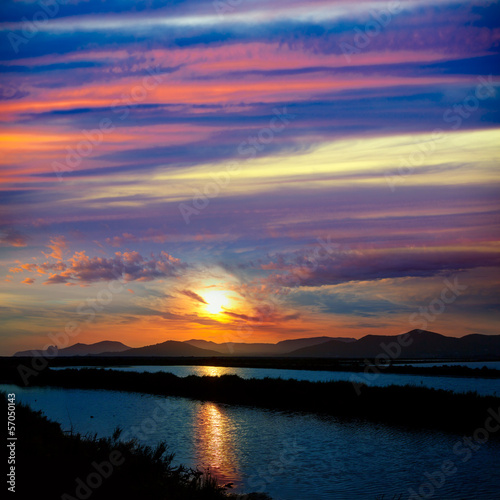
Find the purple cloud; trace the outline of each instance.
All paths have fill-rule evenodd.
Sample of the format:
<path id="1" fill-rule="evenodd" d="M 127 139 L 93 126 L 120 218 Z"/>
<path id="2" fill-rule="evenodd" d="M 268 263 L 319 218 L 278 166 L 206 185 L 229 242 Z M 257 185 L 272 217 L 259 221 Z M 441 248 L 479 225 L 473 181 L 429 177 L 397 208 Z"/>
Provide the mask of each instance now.
<path id="1" fill-rule="evenodd" d="M 163 251 L 157 256 L 153 256 L 149 259 L 144 258 L 141 254 L 135 251 L 131 252 L 116 252 L 114 258 L 92 257 L 87 256 L 84 250 L 76 253 L 66 262 L 36 264 L 32 263 L 23 264 L 18 267 L 9 269 L 13 272 L 20 272 L 24 271 L 35 272 L 42 274 L 55 270 L 60 272 L 51 274 L 44 284 L 46 285 L 71 283 L 77 282 L 86 284 L 101 281 L 108 281 L 123 279 L 127 282 L 134 281 L 150 281 L 157 279 L 175 276 L 188 266 L 178 259 Z"/>
<path id="2" fill-rule="evenodd" d="M 373 251 L 350 251 L 336 252 L 331 255 L 312 258 L 309 252 L 296 252 L 293 258 L 278 255 L 274 261 L 261 266 L 266 270 L 278 270 L 284 272 L 272 274 L 263 280 L 268 284 L 288 288 L 294 287 L 331 285 L 355 281 L 369 281 L 390 278 L 435 276 L 440 274 L 481 267 L 497 267 L 500 263 L 500 256 L 494 252 L 484 252 L 421 250 L 389 250 Z"/>
<path id="3" fill-rule="evenodd" d="M 207 302 L 199 295 L 193 291 L 189 290 L 184 290 L 180 292 L 180 293 L 194 300 L 204 304 L 207 304 Z"/>

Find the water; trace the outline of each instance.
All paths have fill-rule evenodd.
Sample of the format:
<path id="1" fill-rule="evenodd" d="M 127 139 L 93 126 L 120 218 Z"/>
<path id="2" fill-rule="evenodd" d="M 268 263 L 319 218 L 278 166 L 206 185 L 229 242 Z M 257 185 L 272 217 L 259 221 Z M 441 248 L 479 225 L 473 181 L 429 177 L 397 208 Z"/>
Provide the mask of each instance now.
<path id="1" fill-rule="evenodd" d="M 245 379 L 254 378 L 261 379 L 265 377 L 316 381 L 352 381 L 361 382 L 374 386 L 403 385 L 416 385 L 430 388 L 450 390 L 457 392 L 477 391 L 481 395 L 500 395 L 500 379 L 487 379 L 456 377 L 447 377 L 389 374 L 383 372 L 383 367 L 378 374 L 371 373 L 339 372 L 304 370 L 249 368 L 201 366 L 146 366 L 134 366 L 112 367 L 108 369 L 127 371 L 146 372 L 169 372 L 181 377 L 192 375 L 203 375 L 216 376 L 226 374 L 236 374 Z M 52 369 L 66 369 L 66 366 Z M 100 368 L 102 367 L 86 367 L 75 368 Z"/>
<path id="2" fill-rule="evenodd" d="M 471 368 L 480 368 L 485 367 L 487 368 L 500 370 L 500 361 L 474 361 L 470 362 L 452 361 L 421 361 L 417 362 L 402 362 L 397 365 L 402 366 L 406 365 L 411 366 L 422 366 L 426 367 L 441 366 L 463 366 Z"/>
<path id="3" fill-rule="evenodd" d="M 47 388 L 20 388 L 16 386 L 0 385 L 0 390 L 16 393 L 17 398 L 62 424 L 63 429 L 109 436 L 117 425 L 145 444 L 154 445 L 163 439 L 176 454 L 176 462 L 191 466 L 210 466 L 222 481 L 235 483 L 235 492 L 266 491 L 276 500 L 371 500 L 385 493 L 385 500 L 402 493 L 402 499 L 410 499 L 409 488 L 419 489 L 427 480 L 423 473 L 436 474 L 446 460 L 453 460 L 456 472 L 446 478 L 443 486 L 435 490 L 433 498 L 458 499 L 497 500 L 500 487 L 498 464 L 500 457 L 500 442 L 491 439 L 471 453 L 470 459 L 465 462 L 453 452 L 453 447 L 462 437 L 438 432 L 412 432 L 393 427 L 361 421 L 344 422 L 332 417 L 322 417 L 301 413 L 275 411 L 197 401 L 181 398 L 112 391 Z M 424 487 L 423 492 L 427 494 L 430 487 Z"/>

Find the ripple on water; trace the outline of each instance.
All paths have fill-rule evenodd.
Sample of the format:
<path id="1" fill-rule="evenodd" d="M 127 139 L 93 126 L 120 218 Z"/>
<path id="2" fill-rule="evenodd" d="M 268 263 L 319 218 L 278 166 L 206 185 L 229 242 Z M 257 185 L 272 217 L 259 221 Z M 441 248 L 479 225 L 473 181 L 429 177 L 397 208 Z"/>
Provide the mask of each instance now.
<path id="1" fill-rule="evenodd" d="M 23 388 L 3 385 L 2 390 L 16 393 L 19 400 L 45 413 L 48 417 L 61 423 L 64 430 L 72 426 L 76 432 L 109 436 L 118 425 L 126 431 L 132 429 L 150 429 L 139 438 L 145 444 L 154 445 L 163 439 L 176 454 L 176 462 L 193 467 L 207 465 L 216 471 L 222 481 L 235 483 L 236 492 L 267 490 L 275 500 L 373 499 L 384 493 L 386 499 L 401 493 L 407 499 L 409 487 L 417 489 L 426 480 L 424 472 L 432 473 L 440 468 L 444 460 L 454 460 L 458 469 L 433 498 L 453 498 L 497 499 L 500 483 L 497 467 L 500 457 L 500 443 L 491 441 L 485 444 L 464 464 L 453 452 L 453 446 L 461 437 L 446 433 L 414 431 L 359 420 L 343 421 L 336 418 L 303 413 L 284 412 L 196 401 L 177 397 L 165 397 L 113 391 L 46 388 Z M 154 428 L 143 425 L 158 407 L 164 409 L 164 417 Z"/>

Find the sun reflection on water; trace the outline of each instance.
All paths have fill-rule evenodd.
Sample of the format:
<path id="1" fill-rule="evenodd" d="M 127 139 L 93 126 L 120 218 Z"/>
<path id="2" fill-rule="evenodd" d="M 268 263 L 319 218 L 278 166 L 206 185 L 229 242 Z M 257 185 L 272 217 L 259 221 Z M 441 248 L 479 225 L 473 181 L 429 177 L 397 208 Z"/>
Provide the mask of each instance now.
<path id="1" fill-rule="evenodd" d="M 195 373 L 199 376 L 220 376 L 225 374 L 229 372 L 228 368 L 226 367 L 208 366 L 200 366 L 195 368 L 197 368 L 197 373 Z"/>
<path id="2" fill-rule="evenodd" d="M 237 484 L 241 482 L 239 471 L 238 459 L 236 454 L 235 431 L 235 424 L 226 414 L 224 408 L 212 402 L 205 402 L 199 407 L 199 411 L 196 416 L 195 429 L 195 436 L 197 460 L 198 464 L 204 468 L 209 467 L 221 483 L 231 482 Z"/>

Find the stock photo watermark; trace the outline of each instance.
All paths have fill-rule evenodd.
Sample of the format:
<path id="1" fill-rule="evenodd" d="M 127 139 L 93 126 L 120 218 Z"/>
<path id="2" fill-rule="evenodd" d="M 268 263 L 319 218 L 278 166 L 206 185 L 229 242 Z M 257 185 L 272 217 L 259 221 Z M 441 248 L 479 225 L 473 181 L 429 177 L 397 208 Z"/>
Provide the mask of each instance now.
<path id="1" fill-rule="evenodd" d="M 404 353 L 404 349 L 412 345 L 414 340 L 410 332 L 399 335 L 395 341 L 380 344 L 381 352 L 377 355 L 373 361 L 366 359 L 364 361 L 364 369 L 362 374 L 352 375 L 350 378 L 357 395 L 361 395 L 361 390 L 364 385 L 369 385 L 377 379 L 384 369 L 388 368 L 394 360 L 399 359 Z M 452 280 L 446 278 L 443 282 L 444 285 L 440 292 L 438 297 L 433 298 L 426 306 L 419 306 L 418 311 L 409 315 L 409 324 L 414 327 L 418 331 L 423 331 L 427 329 L 430 323 L 434 322 L 439 316 L 445 312 L 447 306 L 455 302 L 460 295 L 469 287 L 459 283 L 459 276 L 455 275 Z"/>
<path id="2" fill-rule="evenodd" d="M 311 253 L 306 255 L 305 259 L 307 263 L 306 268 L 309 273 L 319 268 L 321 259 L 347 251 L 349 248 L 342 245 L 331 240 L 331 236 L 327 236 L 326 238 L 318 237 L 316 241 L 317 243 Z M 241 341 L 248 340 L 254 332 L 256 327 L 264 323 L 266 318 L 261 314 L 253 325 L 247 322 L 243 322 L 238 325 L 237 332 L 226 334 L 224 339 L 228 344 L 228 349 L 230 353 L 234 353 L 234 347 L 230 344 L 236 340 Z M 292 269 L 287 276 L 287 287 L 295 287 L 304 282 L 304 275 L 296 269 Z M 279 310 L 279 302 L 272 296 L 266 298 L 265 307 L 266 317 L 272 316 Z"/>
<path id="3" fill-rule="evenodd" d="M 8 491 L 14 493 L 16 488 L 16 444 L 17 440 L 16 429 L 16 397 L 15 393 L 9 393 L 7 396 L 7 445 L 8 453 L 7 460 L 8 470 L 7 477 Z"/>
<path id="4" fill-rule="evenodd" d="M 367 359 L 364 360 L 365 367 L 362 375 L 351 375 L 350 380 L 354 388 L 357 395 L 359 396 L 364 385 L 370 384 L 376 380 L 385 368 L 387 368 L 392 362 L 400 357 L 404 349 L 412 344 L 414 340 L 409 332 L 398 336 L 396 341 L 392 341 L 386 344 L 382 342 L 380 346 L 382 352 L 377 355 L 373 362 Z"/>
<path id="5" fill-rule="evenodd" d="M 80 316 L 86 316 L 88 317 L 80 322 L 71 320 L 66 323 L 64 329 L 57 333 L 51 333 L 47 336 L 53 343 L 47 344 L 39 351 L 32 351 L 30 367 L 23 364 L 18 365 L 17 370 L 25 386 L 29 385 L 30 378 L 36 376 L 48 366 L 50 359 L 57 357 L 59 349 L 67 347 L 71 339 L 81 334 L 82 330 L 82 323 L 89 324 L 94 321 L 97 312 L 103 311 L 113 300 L 113 296 L 125 290 L 123 277 L 117 275 L 116 280 L 108 283 L 106 287 L 98 291 L 96 296 L 81 302 L 76 308 L 76 313 Z"/>
<path id="6" fill-rule="evenodd" d="M 488 416 L 485 420 L 483 426 L 476 428 L 470 436 L 465 436 L 461 439 L 455 442 L 452 449 L 454 457 L 460 458 L 460 462 L 449 459 L 444 460 L 439 467 L 431 472 L 426 471 L 423 475 L 425 479 L 416 490 L 413 487 L 408 489 L 408 500 L 423 500 L 431 498 L 438 494 L 440 489 L 458 472 L 460 463 L 466 463 L 473 458 L 473 454 L 479 450 L 483 445 L 489 441 L 491 435 L 497 433 L 500 429 L 500 407 L 496 411 L 491 408 L 488 411 Z M 444 498 L 440 495 L 439 498 Z"/>
<path id="7" fill-rule="evenodd" d="M 95 148 L 102 144 L 106 135 L 114 130 L 116 126 L 112 118 L 104 118 L 99 121 L 98 127 L 91 130 L 81 130 L 82 139 L 73 147 L 66 146 L 67 153 L 65 157 L 64 163 L 55 160 L 52 164 L 52 168 L 59 180 L 62 181 L 64 173 L 73 172 L 81 165 L 83 160 L 91 156 L 94 152 Z M 112 106 L 113 113 L 118 114 L 118 119 L 123 121 L 129 116 L 131 107 L 142 102 L 147 98 L 148 94 L 158 86 L 162 79 L 159 66 L 157 66 L 153 69 L 149 68 L 146 70 L 149 74 L 142 78 L 141 83 L 133 87 L 128 95 L 123 93 L 121 98 L 113 101 Z"/>
<path id="8" fill-rule="evenodd" d="M 248 483 L 249 487 L 260 493 L 264 493 L 266 490 L 268 485 L 274 482 L 278 476 L 286 472 L 287 468 L 296 462 L 299 456 L 308 449 L 297 444 L 297 439 L 290 439 L 283 440 L 283 446 L 277 458 L 269 462 L 266 466 L 262 466 L 257 469 L 257 473 L 250 476 Z"/>
<path id="9" fill-rule="evenodd" d="M 104 460 L 98 463 L 94 460 L 91 464 L 91 472 L 83 480 L 78 476 L 75 481 L 76 485 L 75 487 L 74 496 L 67 493 L 65 493 L 61 496 L 61 500 L 86 500 L 92 495 L 93 491 L 101 487 L 105 479 L 108 479 L 113 473 L 115 468 L 125 464 L 125 457 L 117 450 L 112 450 L 108 456 L 108 460 Z"/>
<path id="10" fill-rule="evenodd" d="M 362 28 L 358 27 L 353 28 L 354 34 L 352 38 L 352 43 L 348 43 L 343 41 L 339 43 L 342 53 L 349 64 L 352 56 L 360 53 L 370 45 L 373 39 L 383 31 L 391 22 L 394 16 L 401 12 L 401 2 L 397 0 L 388 3 L 385 9 L 375 10 L 370 10 L 370 20 L 366 22 Z"/>
<path id="11" fill-rule="evenodd" d="M 444 139 L 446 133 L 444 129 L 440 128 L 435 128 L 431 133 L 429 141 L 418 141 L 412 151 L 405 157 L 400 159 L 400 164 L 396 171 L 389 171 L 385 172 L 385 179 L 391 191 L 395 192 L 397 185 L 405 182 L 414 172 L 416 167 L 420 167 L 436 152 L 438 143 Z M 472 116 L 479 108 L 480 102 L 495 97 L 497 92 L 491 75 L 486 77 L 480 76 L 478 78 L 479 82 L 476 86 L 474 92 L 466 96 L 461 103 L 457 103 L 443 111 L 442 119 L 444 123 L 450 124 L 450 130 L 455 131 L 459 129 L 465 120 Z"/>
<path id="12" fill-rule="evenodd" d="M 245 0 L 214 0 L 212 3 L 215 11 L 221 19 L 227 14 L 234 13 L 236 10 Z"/>
<path id="13" fill-rule="evenodd" d="M 215 198 L 220 194 L 221 190 L 227 187 L 231 180 L 231 176 L 238 173 L 241 168 L 244 161 L 248 161 L 256 157 L 261 152 L 274 140 L 276 134 L 282 132 L 285 128 L 295 117 L 295 115 L 289 114 L 285 105 L 282 109 L 274 108 L 273 111 L 274 116 L 269 120 L 269 125 L 260 129 L 256 135 L 250 136 L 238 146 L 237 150 L 240 157 L 248 157 L 244 160 L 232 162 L 225 166 L 224 170 L 216 173 L 210 173 L 209 175 L 212 180 L 206 183 L 201 191 L 200 189 L 194 189 L 194 195 L 189 203 L 183 202 L 178 205 L 179 210 L 184 222 L 188 225 L 191 221 L 192 217 L 198 215 L 209 206 L 210 199 Z"/>
<path id="14" fill-rule="evenodd" d="M 29 20 L 25 15 L 21 19 L 21 28 L 15 31 L 11 31 L 7 34 L 7 38 L 15 54 L 18 54 L 20 47 L 25 45 L 37 35 L 49 20 L 57 16 L 59 12 L 60 5 L 64 5 L 68 3 L 68 0 L 41 0 L 36 3 L 40 9 L 36 11 Z"/>
<path id="15" fill-rule="evenodd" d="M 468 287 L 467 285 L 461 284 L 460 285 L 458 276 L 454 276 L 453 281 L 446 279 L 443 281 L 444 285 L 438 297 L 436 297 L 430 301 L 427 307 L 420 306 L 418 312 L 410 314 L 409 323 L 416 328 L 423 330 L 427 329 L 429 324 L 435 321 L 439 315 L 443 314 L 447 306 L 453 303 Z"/>
<path id="16" fill-rule="evenodd" d="M 100 462 L 94 461 L 90 464 L 89 468 L 90 472 L 83 479 L 80 477 L 75 478 L 74 496 L 66 493 L 61 496 L 61 500 L 85 500 L 89 498 L 95 490 L 101 487 L 106 479 L 109 479 L 115 470 L 126 462 L 126 458 L 116 447 L 109 454 L 106 460 Z M 159 424 L 165 422 L 170 414 L 170 402 L 165 399 L 161 401 L 156 399 L 156 405 L 151 414 L 143 419 L 140 424 L 131 426 L 127 431 L 123 432 L 117 429 L 114 434 L 115 447 L 120 440 L 121 443 L 132 442 L 144 442 L 152 434 L 157 432 Z"/>

